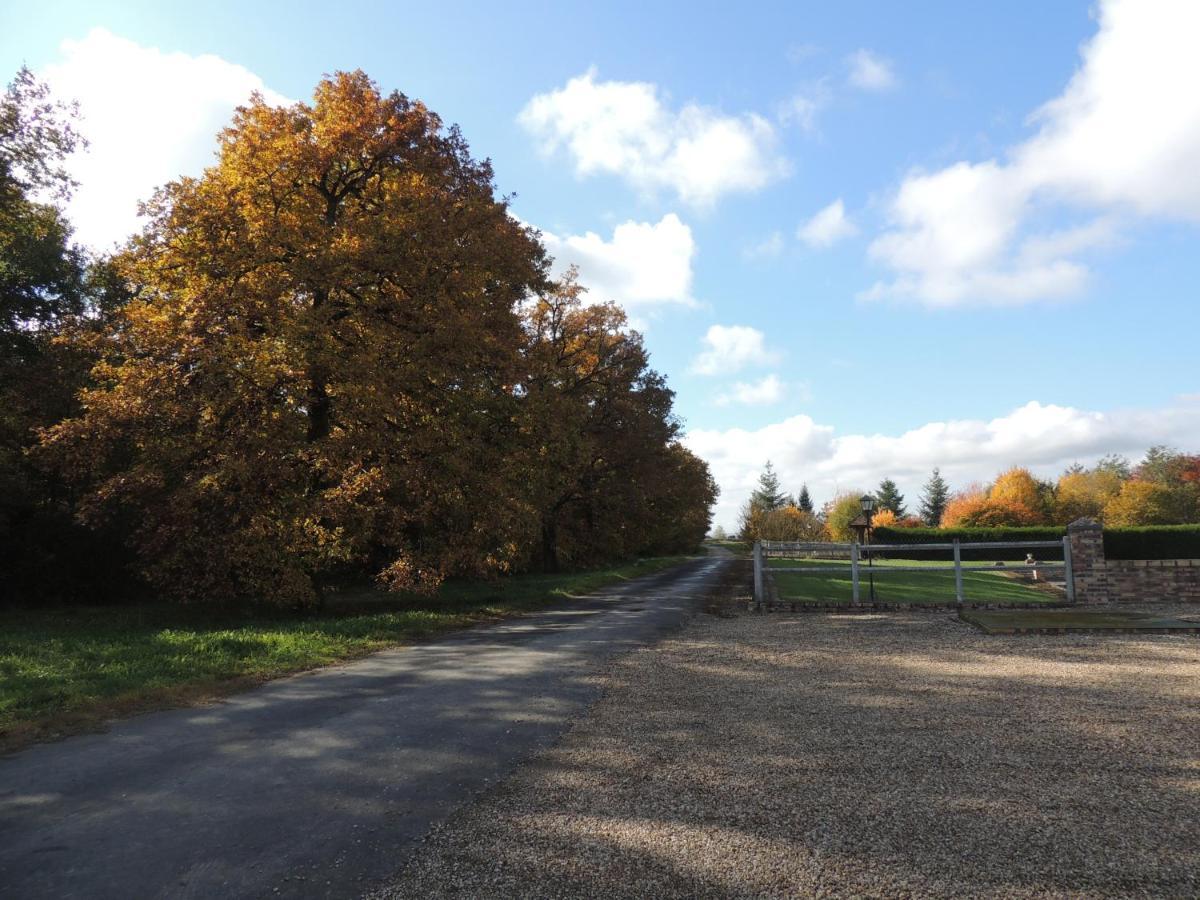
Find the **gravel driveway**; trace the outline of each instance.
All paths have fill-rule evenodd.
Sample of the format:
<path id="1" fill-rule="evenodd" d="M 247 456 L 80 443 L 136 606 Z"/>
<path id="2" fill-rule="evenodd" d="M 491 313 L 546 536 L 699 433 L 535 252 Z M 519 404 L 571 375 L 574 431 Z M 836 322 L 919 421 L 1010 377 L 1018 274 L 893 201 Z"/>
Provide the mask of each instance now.
<path id="1" fill-rule="evenodd" d="M 434 833 L 385 896 L 542 897 L 631 896 L 1197 896 L 1200 892 L 1200 638 L 1168 635 L 983 636 L 945 612 L 870 615 L 780 614 L 724 619 L 705 614 L 659 646 L 623 656 L 607 670 L 605 698 L 565 738 Z"/>

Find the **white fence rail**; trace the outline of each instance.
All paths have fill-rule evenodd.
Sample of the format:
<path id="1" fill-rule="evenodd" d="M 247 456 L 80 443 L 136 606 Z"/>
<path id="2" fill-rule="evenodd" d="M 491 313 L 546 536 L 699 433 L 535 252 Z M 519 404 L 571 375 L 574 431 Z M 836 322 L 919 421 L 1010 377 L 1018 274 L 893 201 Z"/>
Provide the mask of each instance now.
<path id="1" fill-rule="evenodd" d="M 804 555 L 820 558 L 848 558 L 851 568 L 852 604 L 860 604 L 860 569 L 867 568 L 868 572 L 949 572 L 952 568 L 946 565 L 906 566 L 874 565 L 875 554 L 884 553 L 909 559 L 914 551 L 952 551 L 956 601 L 960 606 L 965 603 L 963 572 L 996 572 L 998 567 L 963 564 L 962 551 L 1011 549 L 1017 551 L 1050 548 L 1062 551 L 1063 562 L 1037 562 L 1030 564 L 1004 565 L 1003 572 L 1040 571 L 1063 571 L 1068 604 L 1075 602 L 1070 541 L 1066 536 L 1061 541 L 1029 541 L 961 543 L 958 539 L 948 543 L 914 544 L 872 544 L 756 541 L 753 549 L 754 571 L 754 601 L 760 607 L 767 602 L 768 587 L 774 572 L 801 574 L 831 574 L 830 566 L 770 566 L 768 560 L 778 558 L 796 559 Z"/>

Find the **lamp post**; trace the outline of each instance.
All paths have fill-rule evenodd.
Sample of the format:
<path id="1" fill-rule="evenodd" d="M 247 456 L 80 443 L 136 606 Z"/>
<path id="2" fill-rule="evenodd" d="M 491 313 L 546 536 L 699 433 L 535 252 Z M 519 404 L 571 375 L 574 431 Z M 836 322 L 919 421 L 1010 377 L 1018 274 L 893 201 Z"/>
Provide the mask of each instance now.
<path id="1" fill-rule="evenodd" d="M 869 588 L 870 600 L 873 605 L 876 601 L 873 578 L 873 555 L 869 549 L 871 541 L 871 520 L 876 504 L 876 498 L 866 493 L 860 499 L 860 504 L 866 523 L 866 536 L 869 577 Z"/>

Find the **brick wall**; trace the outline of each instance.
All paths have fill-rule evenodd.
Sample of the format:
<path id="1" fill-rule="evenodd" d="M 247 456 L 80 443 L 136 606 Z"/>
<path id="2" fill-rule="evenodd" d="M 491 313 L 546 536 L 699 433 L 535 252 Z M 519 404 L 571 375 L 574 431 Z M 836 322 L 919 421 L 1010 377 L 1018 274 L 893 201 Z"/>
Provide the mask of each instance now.
<path id="1" fill-rule="evenodd" d="M 1200 602 L 1200 560 L 1107 560 L 1104 553 L 1102 527 L 1093 520 L 1081 519 L 1068 526 L 1076 602 L 1083 604 L 1126 602 Z"/>

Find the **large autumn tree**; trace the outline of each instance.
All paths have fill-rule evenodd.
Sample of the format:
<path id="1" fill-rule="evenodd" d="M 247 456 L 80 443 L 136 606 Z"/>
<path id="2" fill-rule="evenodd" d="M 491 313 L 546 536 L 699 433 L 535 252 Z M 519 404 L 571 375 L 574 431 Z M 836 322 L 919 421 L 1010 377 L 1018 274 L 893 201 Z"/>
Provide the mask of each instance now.
<path id="1" fill-rule="evenodd" d="M 555 572 L 562 564 L 580 565 L 647 552 L 668 552 L 695 548 L 707 533 L 717 489 L 706 465 L 678 442 L 679 426 L 672 412 L 673 396 L 661 375 L 652 370 L 640 334 L 628 329 L 624 313 L 613 304 L 586 304 L 573 271 L 526 307 L 525 371 L 517 390 L 524 447 L 516 474 L 525 489 L 538 533 L 532 556 L 541 569 Z"/>
<path id="2" fill-rule="evenodd" d="M 447 574 L 501 571 L 517 557 L 529 515 L 500 461 L 514 447 L 522 338 L 517 306 L 545 285 L 546 261 L 536 235 L 515 220 L 494 190 L 491 167 L 472 158 L 461 135 L 421 104 L 398 93 L 384 95 L 361 71 L 324 78 L 310 102 L 275 108 L 256 97 L 221 135 L 217 162 L 199 178 L 183 178 L 162 188 L 147 206 L 148 224 L 118 262 L 135 295 L 94 346 L 100 357 L 80 413 L 45 434 L 49 454 L 90 486 L 85 512 L 93 521 L 121 513 L 137 523 L 134 538 L 147 577 L 185 599 L 259 597 L 296 605 L 314 601 L 325 579 L 343 568 L 367 566 L 392 587 L 431 588 Z"/>

